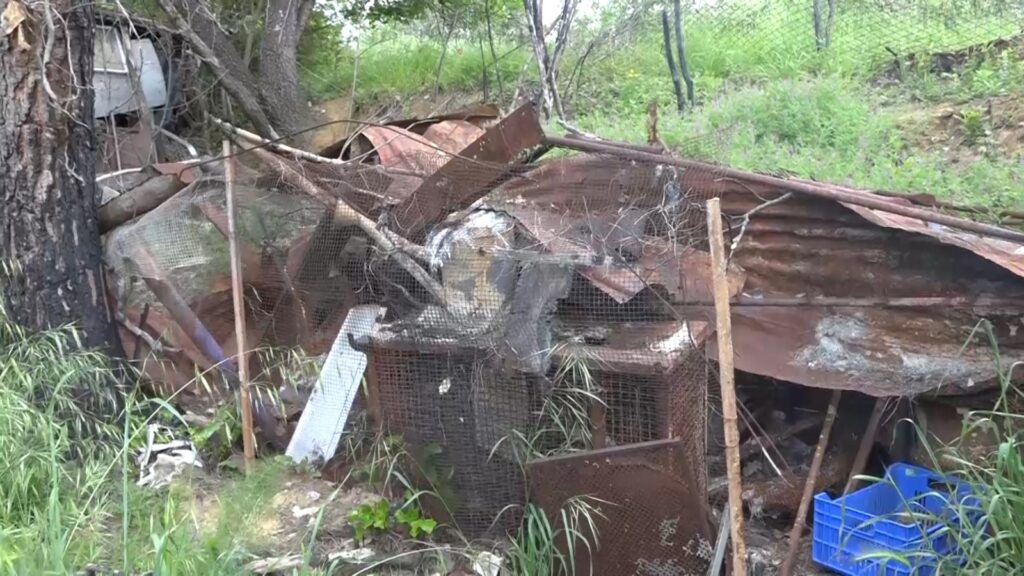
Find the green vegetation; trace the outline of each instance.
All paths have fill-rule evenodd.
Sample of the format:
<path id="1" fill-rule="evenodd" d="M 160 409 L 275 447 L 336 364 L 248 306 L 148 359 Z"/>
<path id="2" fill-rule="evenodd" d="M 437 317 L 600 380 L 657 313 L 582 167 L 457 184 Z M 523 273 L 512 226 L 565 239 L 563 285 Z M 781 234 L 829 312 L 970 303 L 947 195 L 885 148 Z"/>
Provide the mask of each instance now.
<path id="1" fill-rule="evenodd" d="M 1024 94 L 1024 39 L 932 65 L 931 53 L 952 53 L 1020 33 L 1020 7 L 1012 2 L 912 1 L 897 3 L 859 2 L 840 3 L 831 47 L 816 51 L 809 1 L 787 0 L 776 2 L 725 2 L 710 8 L 688 10 L 685 23 L 688 58 L 697 88 L 696 106 L 677 116 L 655 10 L 644 15 L 638 26 L 622 34 L 603 36 L 630 6 L 613 1 L 605 13 L 578 21 L 562 73 L 562 91 L 573 123 L 583 130 L 613 139 L 639 142 L 645 139 L 648 103 L 655 100 L 660 106 L 660 136 L 670 146 L 687 155 L 755 170 L 779 171 L 856 186 L 890 191 L 925 192 L 954 201 L 1000 210 L 1024 207 L 1021 134 L 1024 104 L 1001 116 L 991 109 L 992 98 L 1018 102 Z M 411 103 L 432 92 L 443 41 L 407 26 L 391 25 L 363 41 L 355 95 L 361 109 L 368 110 L 385 101 Z M 451 41 L 440 77 L 441 94 L 468 94 L 466 101 L 483 98 L 482 85 L 486 75 L 491 100 L 499 97 L 483 31 L 457 33 Z M 507 103 L 516 79 L 522 79 L 527 94 L 536 76 L 531 50 L 512 25 L 496 38 Z M 341 48 L 342 57 L 329 67 L 312 63 L 308 81 L 320 97 L 352 93 L 353 49 Z M 933 112 L 951 107 L 953 122 L 936 122 Z M 588 54 L 579 76 L 572 73 L 583 53 Z M 592 51 L 587 53 L 591 38 L 601 38 Z"/>
<path id="2" fill-rule="evenodd" d="M 592 571 L 593 566 L 576 567 L 575 559 L 581 550 L 591 551 L 597 545 L 599 534 L 595 521 L 604 517 L 600 509 L 600 504 L 608 504 L 595 499 L 581 496 L 571 498 L 561 507 L 555 526 L 540 508 L 528 503 L 525 507 L 523 521 L 517 536 L 512 542 L 507 554 L 509 568 L 513 574 L 536 576 L 554 576 L 558 574 L 576 574 L 578 568 Z"/>

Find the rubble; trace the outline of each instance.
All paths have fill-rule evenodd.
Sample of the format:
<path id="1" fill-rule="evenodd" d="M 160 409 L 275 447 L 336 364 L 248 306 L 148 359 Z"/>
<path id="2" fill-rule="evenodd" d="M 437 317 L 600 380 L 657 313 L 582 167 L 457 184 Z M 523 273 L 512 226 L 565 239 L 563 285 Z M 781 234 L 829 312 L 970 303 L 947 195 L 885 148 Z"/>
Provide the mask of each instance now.
<path id="1" fill-rule="evenodd" d="M 720 199 L 728 251 L 726 278 L 742 421 L 743 501 L 754 522 L 791 522 L 801 506 L 802 487 L 842 489 L 852 469 L 866 467 L 878 444 L 870 439 L 856 457 L 858 435 L 884 435 L 858 421 L 821 447 L 820 472 L 810 474 L 813 442 L 825 414 L 813 389 L 846 390 L 843 411 L 864 417 L 872 411 L 866 397 L 963 397 L 994 389 L 999 369 L 977 327 L 985 322 L 998 340 L 1003 364 L 1024 359 L 1024 248 L 1018 232 L 969 223 L 904 198 L 800 180 L 746 173 L 605 142 L 547 137 L 529 104 L 497 121 L 493 110 L 366 125 L 316 154 L 261 139 L 220 120 L 218 126 L 253 148 L 239 156 L 251 172 L 236 186 L 248 340 L 257 348 L 315 359 L 344 348 L 343 367 L 327 356 L 319 383 L 291 431 L 303 395 L 289 393 L 293 407 L 261 404 L 263 436 L 291 442 L 290 456 L 324 461 L 332 457 L 361 378 L 370 412 L 381 427 L 401 436 L 418 469 L 424 511 L 470 538 L 503 536 L 518 526 L 526 500 L 539 502 L 556 525 L 566 498 L 588 492 L 616 502 L 598 528 L 635 527 L 593 553 L 611 573 L 689 567 L 704 574 L 716 551 L 709 502 L 721 503 L 719 417 L 709 400 L 718 354 L 705 202 Z M 102 212 L 111 299 L 126 350 L 167 396 L 230 396 L 236 368 L 222 183 L 214 161 L 108 177 L 110 199 Z M 269 391 L 316 379 L 286 369 L 271 355 L 251 354 L 249 370 Z M 550 145 L 591 151 L 535 163 L 534 153 Z M 346 318 L 372 307 L 376 330 L 349 331 Z M 328 369 L 345 372 L 345 386 L 324 386 Z"/>

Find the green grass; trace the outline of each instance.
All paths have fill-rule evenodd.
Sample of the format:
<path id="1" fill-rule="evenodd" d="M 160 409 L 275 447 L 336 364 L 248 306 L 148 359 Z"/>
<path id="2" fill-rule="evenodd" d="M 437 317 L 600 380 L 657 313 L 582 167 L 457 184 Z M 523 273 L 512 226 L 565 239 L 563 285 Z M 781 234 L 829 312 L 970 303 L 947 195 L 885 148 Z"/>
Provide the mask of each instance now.
<path id="1" fill-rule="evenodd" d="M 904 60 L 912 53 L 925 63 L 929 51 L 951 51 L 1019 33 L 1022 19 L 1013 16 L 1010 0 L 982 3 L 953 0 L 916 0 L 899 4 L 900 9 L 882 10 L 876 2 L 840 2 L 831 48 L 817 52 L 808 1 L 735 1 L 714 8 L 687 13 L 685 22 L 688 57 L 697 88 L 697 107 L 677 117 L 656 13 L 627 42 L 609 51 L 598 50 L 589 57 L 581 83 L 562 88 L 575 123 L 583 129 L 613 139 L 637 142 L 646 137 L 646 110 L 652 100 L 660 103 L 662 140 L 683 154 L 754 170 L 790 172 L 801 176 L 887 191 L 924 192 L 954 201 L 1002 210 L 1024 207 L 1021 156 L 1003 156 L 992 146 L 964 162 L 952 162 L 941 146 L 923 146 L 920 132 L 931 128 L 906 121 L 907 114 L 929 104 L 949 103 L 980 107 L 986 97 L 1024 97 L 1024 63 L 1013 49 L 970 62 L 952 74 L 934 74 L 926 64 L 904 69 L 901 83 L 885 79 L 894 59 L 889 48 Z M 360 62 L 357 100 L 365 106 L 381 100 L 399 101 L 432 92 L 440 45 L 436 40 L 414 38 L 398 26 L 376 32 Z M 476 43 L 460 39 L 451 44 L 441 78 L 444 91 L 480 94 L 481 57 Z M 306 79 L 320 96 L 349 94 L 353 51 L 345 47 L 330 65 L 310 65 L 318 71 Z M 505 84 L 512 85 L 532 55 L 521 48 L 501 60 Z M 579 27 L 562 68 L 565 79 L 593 29 Z M 512 44 L 504 39 L 498 53 L 505 53 Z M 537 74 L 531 66 L 527 79 Z"/>
<path id="2" fill-rule="evenodd" d="M 745 86 L 723 94 L 694 113 L 681 117 L 664 112 L 659 125 L 664 142 L 687 155 L 752 170 L 784 171 L 811 178 L 867 188 L 901 192 L 926 192 L 958 202 L 1005 209 L 1024 206 L 1024 177 L 1020 159 L 990 155 L 963 164 L 950 164 L 939 147 L 922 150 L 902 121 L 907 111 L 906 105 L 886 106 L 880 96 L 865 92 L 857 81 L 836 76 L 814 76 Z M 580 128 L 615 139 L 638 141 L 644 137 L 646 119 L 644 115 L 626 116 L 597 113 L 579 119 Z"/>
<path id="3" fill-rule="evenodd" d="M 253 476 L 226 481 L 218 490 L 219 522 L 209 530 L 198 531 L 193 513 L 194 486 L 186 482 L 161 491 L 135 487 L 136 475 L 130 456 L 143 442 L 148 421 L 175 417 L 163 402 L 137 402 L 133 396 L 122 396 L 109 359 L 99 353 L 81 349 L 77 332 L 69 326 L 42 332 L 27 331 L 11 323 L 0 306 L 0 551 L 0 574 L 63 575 L 94 565 L 110 569 L 149 571 L 162 575 L 241 574 L 246 550 L 260 547 L 260 535 L 250 530 L 250 519 L 284 482 L 285 467 L 277 461 L 264 461 Z"/>
<path id="4" fill-rule="evenodd" d="M 357 104 L 369 105 L 421 94 L 432 94 L 437 80 L 437 68 L 442 52 L 442 44 L 435 40 L 420 38 L 398 30 L 380 32 L 362 40 L 359 47 L 308 41 L 300 61 L 304 84 L 314 97 L 323 100 L 352 94 L 353 74 L 356 78 L 355 92 Z M 489 89 L 496 94 L 498 87 L 488 47 L 482 57 L 478 41 L 455 38 L 449 44 L 440 76 L 440 89 L 445 92 L 482 92 L 482 68 L 488 67 Z M 503 41 L 496 43 L 500 70 L 508 98 L 524 64 L 532 54 L 527 47 Z"/>

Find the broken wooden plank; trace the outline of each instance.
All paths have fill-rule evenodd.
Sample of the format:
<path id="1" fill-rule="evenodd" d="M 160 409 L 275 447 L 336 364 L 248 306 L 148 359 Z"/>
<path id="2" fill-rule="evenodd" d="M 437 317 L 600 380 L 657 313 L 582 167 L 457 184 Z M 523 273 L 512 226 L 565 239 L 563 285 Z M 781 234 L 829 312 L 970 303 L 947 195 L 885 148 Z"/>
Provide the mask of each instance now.
<path id="1" fill-rule="evenodd" d="M 415 242 L 421 241 L 430 227 L 439 222 L 449 213 L 465 208 L 480 198 L 491 188 L 491 184 L 507 173 L 511 167 L 509 163 L 516 159 L 524 150 L 540 144 L 544 137 L 533 103 L 527 103 L 515 110 L 490 129 L 481 137 L 452 157 L 439 169 L 424 180 L 416 190 L 391 211 L 393 227 L 398 233 Z"/>

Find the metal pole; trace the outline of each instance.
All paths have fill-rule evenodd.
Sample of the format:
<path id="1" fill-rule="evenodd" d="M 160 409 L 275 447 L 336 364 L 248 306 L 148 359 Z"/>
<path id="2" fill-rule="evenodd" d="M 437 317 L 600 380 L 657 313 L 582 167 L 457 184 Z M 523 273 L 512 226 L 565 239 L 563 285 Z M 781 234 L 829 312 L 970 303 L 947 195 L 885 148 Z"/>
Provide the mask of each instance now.
<path id="1" fill-rule="evenodd" d="M 840 187 L 809 181 L 787 179 L 744 171 L 691 160 L 686 160 L 624 148 L 620 146 L 553 136 L 545 136 L 544 143 L 554 146 L 585 152 L 613 155 L 623 158 L 702 171 L 728 178 L 775 187 L 782 191 L 788 191 L 882 211 L 943 225 L 987 236 L 1024 243 L 1024 233 L 901 204 L 871 195 L 859 193 Z"/>

